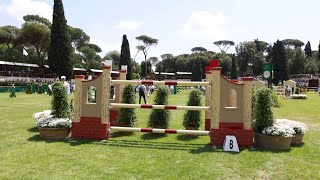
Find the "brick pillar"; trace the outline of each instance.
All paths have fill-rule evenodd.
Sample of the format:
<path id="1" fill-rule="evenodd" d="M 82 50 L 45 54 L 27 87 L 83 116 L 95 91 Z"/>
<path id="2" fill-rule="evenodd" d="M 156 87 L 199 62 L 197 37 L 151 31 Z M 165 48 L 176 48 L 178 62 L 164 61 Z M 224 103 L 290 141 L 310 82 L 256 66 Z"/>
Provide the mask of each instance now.
<path id="1" fill-rule="evenodd" d="M 102 124 L 106 124 L 108 125 L 110 121 L 110 112 L 109 108 L 110 104 L 110 98 L 111 74 L 111 66 L 103 66 L 102 80 L 102 84 L 101 109 L 101 122 Z"/>
<path id="2" fill-rule="evenodd" d="M 209 82 L 210 84 L 209 86 L 206 86 L 205 97 L 205 106 L 210 106 L 211 101 L 211 75 L 212 77 L 211 72 L 211 68 L 210 66 L 206 66 L 205 68 L 206 82 Z M 205 112 L 205 130 L 208 131 L 210 130 L 210 110 L 206 111 Z"/>
<path id="3" fill-rule="evenodd" d="M 210 110 L 210 120 L 211 118 L 210 125 L 211 129 L 219 129 L 220 113 L 220 79 L 221 67 L 212 67 L 212 72 L 211 70 L 212 75 L 211 82 L 211 91 Z"/>
<path id="4" fill-rule="evenodd" d="M 71 121 L 76 122 L 80 122 L 81 113 L 82 101 L 82 80 L 86 77 L 83 75 L 75 75 L 75 92 L 74 109 L 74 119 Z"/>

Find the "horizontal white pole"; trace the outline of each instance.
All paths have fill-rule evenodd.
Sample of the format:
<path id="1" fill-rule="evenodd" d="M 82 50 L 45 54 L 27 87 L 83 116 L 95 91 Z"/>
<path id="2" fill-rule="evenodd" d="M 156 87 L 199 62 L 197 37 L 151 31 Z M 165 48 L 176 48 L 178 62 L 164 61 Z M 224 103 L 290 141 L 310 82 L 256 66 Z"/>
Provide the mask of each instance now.
<path id="1" fill-rule="evenodd" d="M 209 86 L 209 82 L 202 82 L 184 81 L 155 81 L 149 80 L 151 81 L 145 80 L 147 81 L 133 80 L 111 80 L 111 83 L 114 84 L 122 84 L 126 85 L 131 84 L 141 84 L 158 85 L 180 85 L 197 86 Z"/>

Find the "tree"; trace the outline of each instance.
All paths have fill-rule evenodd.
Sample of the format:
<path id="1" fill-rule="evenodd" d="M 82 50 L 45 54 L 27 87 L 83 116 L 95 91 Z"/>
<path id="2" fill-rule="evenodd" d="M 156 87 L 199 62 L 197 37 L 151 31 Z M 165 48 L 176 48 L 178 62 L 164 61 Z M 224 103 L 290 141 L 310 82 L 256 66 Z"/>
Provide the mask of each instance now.
<path id="1" fill-rule="evenodd" d="M 72 76 L 73 70 L 71 58 L 72 56 L 72 51 L 71 38 L 68 30 L 67 21 L 65 18 L 64 14 L 64 10 L 62 0 L 54 0 L 53 15 L 53 20 L 51 32 L 51 38 L 50 47 L 48 53 L 48 57 L 50 69 L 54 72 L 59 76 L 65 75 L 69 80 Z"/>
<path id="2" fill-rule="evenodd" d="M 79 28 L 75 28 L 70 26 L 68 26 L 68 30 L 70 34 L 71 38 L 72 45 L 75 49 L 79 50 L 80 48 L 86 44 L 88 44 L 90 40 L 90 38 L 83 30 Z"/>
<path id="3" fill-rule="evenodd" d="M 295 57 L 291 63 L 289 64 L 291 65 L 290 68 L 290 74 L 300 74 L 304 73 L 306 63 L 304 55 L 301 48 L 297 48 L 296 50 Z"/>
<path id="4" fill-rule="evenodd" d="M 168 53 L 167 54 L 163 54 L 160 56 L 162 60 L 161 62 L 162 66 L 163 69 L 161 69 L 165 72 L 169 72 L 173 73 L 178 71 L 177 69 L 176 62 L 177 58 L 175 58 L 172 54 Z"/>
<path id="5" fill-rule="evenodd" d="M 132 65 L 130 52 L 130 48 L 128 40 L 126 35 L 123 35 L 123 39 L 121 49 L 120 60 L 119 67 L 120 70 L 122 65 L 127 65 L 127 74 L 126 78 L 127 80 L 131 80 L 132 78 Z"/>
<path id="6" fill-rule="evenodd" d="M 272 80 L 275 85 L 277 85 L 280 81 L 287 80 L 289 79 L 288 64 L 288 60 L 286 54 L 284 45 L 281 41 L 277 40 L 274 44 L 272 50 L 272 58 L 273 74 L 273 80 Z"/>
<path id="7" fill-rule="evenodd" d="M 97 53 L 95 49 L 88 45 L 84 45 L 86 46 L 83 46 L 79 49 L 80 55 L 83 61 L 85 61 L 85 67 L 86 69 L 90 69 L 91 68 L 96 69 L 100 68 L 101 64 L 101 58 Z"/>
<path id="8" fill-rule="evenodd" d="M 257 51 L 261 52 L 265 52 L 266 51 L 269 44 L 267 42 L 261 41 L 257 39 L 255 39 L 254 42 L 256 45 Z"/>
<path id="9" fill-rule="evenodd" d="M 229 78 L 234 79 L 238 79 L 237 72 L 236 59 L 234 53 L 232 56 L 232 60 L 231 73 L 231 77 Z"/>
<path id="10" fill-rule="evenodd" d="M 301 41 L 297 39 L 286 39 L 282 40 L 283 45 L 287 48 L 295 48 L 295 49 L 304 45 L 305 44 Z"/>
<path id="11" fill-rule="evenodd" d="M 229 48 L 230 46 L 234 46 L 236 44 L 232 41 L 228 40 L 219 40 L 221 41 L 216 41 L 212 44 L 215 44 L 220 49 L 221 53 L 225 54 Z"/>
<path id="12" fill-rule="evenodd" d="M 23 15 L 23 19 L 27 22 L 34 23 L 39 23 L 44 25 L 50 28 L 52 24 L 51 23 L 48 19 L 41 17 L 38 15 L 25 15 L 24 17 Z"/>
<path id="13" fill-rule="evenodd" d="M 29 46 L 33 46 L 35 49 L 38 57 L 38 61 L 40 65 L 43 65 L 43 61 L 46 54 L 48 50 L 50 42 L 50 29 L 45 25 L 35 22 L 27 22 L 25 23 L 24 23 L 21 30 L 21 34 L 22 34 L 25 40 L 25 44 Z"/>
<path id="14" fill-rule="evenodd" d="M 2 26 L 4 27 L 0 27 L 0 44 L 4 44 L 7 46 L 8 54 L 8 59 L 9 61 L 13 61 L 13 52 L 14 48 L 15 48 L 23 42 L 23 36 L 22 38 L 20 29 L 14 26 Z"/>
<path id="15" fill-rule="evenodd" d="M 120 68 L 119 66 L 120 62 L 120 53 L 116 50 L 112 51 L 107 52 L 103 59 L 106 60 L 113 60 L 113 61 L 115 68 L 112 69 L 117 70 L 121 69 Z"/>
<path id="16" fill-rule="evenodd" d="M 148 75 L 144 73 L 148 72 L 152 72 L 152 66 L 150 62 L 151 61 L 142 61 L 140 67 L 141 67 L 140 74 L 141 77 L 145 77 Z M 147 68 L 147 70 L 144 69 Z"/>
<path id="17" fill-rule="evenodd" d="M 146 35 L 141 35 L 135 38 L 137 39 L 137 40 L 142 42 L 144 44 L 137 46 L 138 52 L 141 51 L 142 51 L 144 55 L 145 61 L 147 61 L 147 57 L 149 48 L 153 45 L 157 45 L 158 43 L 158 39 L 155 39 Z M 147 75 L 147 72 L 148 68 L 145 68 L 145 75 Z M 147 66 L 147 63 L 144 64 Z"/>
<path id="18" fill-rule="evenodd" d="M 305 51 L 305 55 L 308 57 L 312 57 L 312 53 L 310 41 L 309 43 L 309 40 L 305 46 L 304 51 Z"/>
<path id="19" fill-rule="evenodd" d="M 194 53 L 201 53 L 206 51 L 208 50 L 202 47 L 195 47 L 190 50 Z"/>
<path id="20" fill-rule="evenodd" d="M 202 70 L 201 63 L 198 58 L 193 61 L 194 62 L 192 67 L 192 71 L 190 72 L 192 72 L 191 81 L 201 81 L 202 79 Z"/>
<path id="21" fill-rule="evenodd" d="M 220 60 L 221 74 L 222 74 L 227 77 L 230 76 L 231 69 L 232 65 L 232 58 L 230 56 L 227 55 L 223 56 Z"/>
<path id="22" fill-rule="evenodd" d="M 320 61 L 320 42 L 319 40 L 318 51 L 318 58 L 317 59 L 319 63 Z"/>
<path id="23" fill-rule="evenodd" d="M 263 56 L 262 52 L 257 51 L 257 48 L 255 43 L 251 41 L 247 42 L 239 43 L 240 44 L 236 46 L 237 58 L 238 56 L 239 72 L 240 76 L 259 75 L 261 75 L 262 68 Z"/>
<path id="24" fill-rule="evenodd" d="M 305 68 L 305 69 L 304 73 L 312 74 L 316 74 L 319 70 L 319 62 L 316 62 L 318 61 L 314 58 L 310 57 L 306 60 L 307 62 Z"/>

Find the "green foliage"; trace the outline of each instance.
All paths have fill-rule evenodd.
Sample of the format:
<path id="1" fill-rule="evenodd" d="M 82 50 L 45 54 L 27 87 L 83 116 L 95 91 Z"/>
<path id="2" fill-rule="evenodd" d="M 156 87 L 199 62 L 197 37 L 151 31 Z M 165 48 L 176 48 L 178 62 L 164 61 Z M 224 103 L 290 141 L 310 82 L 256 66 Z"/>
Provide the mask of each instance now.
<path id="1" fill-rule="evenodd" d="M 43 94 L 44 93 L 44 89 L 42 84 L 38 84 L 37 87 L 37 93 L 39 94 Z"/>
<path id="2" fill-rule="evenodd" d="M 296 86 L 294 94 L 300 94 L 300 89 L 301 88 L 297 87 Z"/>
<path id="3" fill-rule="evenodd" d="M 135 111 L 135 109 L 131 108 L 120 108 L 119 116 L 118 118 L 118 122 L 119 126 L 132 127 L 136 126 L 137 118 Z M 122 97 L 121 103 L 131 104 L 135 104 L 136 99 L 135 96 L 135 87 L 132 85 L 128 85 L 123 88 Z"/>
<path id="4" fill-rule="evenodd" d="M 25 92 L 28 94 L 31 94 L 32 92 L 32 84 L 30 82 L 28 85 L 27 83 L 27 88 Z"/>
<path id="5" fill-rule="evenodd" d="M 320 65 L 319 67 L 320 62 L 317 62 L 315 58 L 311 57 L 310 57 L 306 59 L 305 71 L 303 72 L 311 74 L 316 74 L 319 70 Z"/>
<path id="6" fill-rule="evenodd" d="M 186 129 L 194 129 L 198 130 L 201 124 L 201 112 L 199 111 L 195 111 L 189 110 L 184 114 L 183 125 Z M 201 99 L 202 93 L 201 91 L 197 89 L 194 89 L 190 91 L 189 98 L 187 105 L 188 106 L 201 106 Z"/>
<path id="7" fill-rule="evenodd" d="M 230 73 L 232 65 L 232 58 L 230 56 L 226 55 L 224 55 L 220 60 L 221 74 L 222 74 L 227 77 L 231 76 L 230 75 Z"/>
<path id="8" fill-rule="evenodd" d="M 290 74 L 300 74 L 304 73 L 305 70 L 306 60 L 301 48 L 297 48 L 295 52 L 295 56 L 293 60 L 291 61 L 290 66 L 291 64 L 290 69 Z"/>
<path id="9" fill-rule="evenodd" d="M 259 133 L 265 128 L 273 125 L 274 123 L 274 119 L 272 109 L 272 99 L 271 101 L 272 91 L 269 89 L 262 89 L 258 91 L 255 98 L 253 116 L 253 128 L 255 132 Z"/>
<path id="10" fill-rule="evenodd" d="M 305 50 L 305 55 L 308 57 L 312 57 L 312 51 L 310 42 L 308 41 L 306 45 L 305 44 L 304 52 Z"/>
<path id="11" fill-rule="evenodd" d="M 166 109 L 152 109 L 149 119 L 148 124 L 149 127 L 158 128 L 168 128 L 169 125 L 170 111 Z M 168 103 L 169 88 L 163 86 L 159 86 L 157 89 L 156 94 L 154 101 L 154 104 L 157 105 L 167 105 Z"/>
<path id="12" fill-rule="evenodd" d="M 280 107 L 281 103 L 280 105 L 279 97 L 275 91 L 272 91 L 272 93 L 270 97 L 271 99 L 271 106 L 274 107 Z"/>
<path id="13" fill-rule="evenodd" d="M 234 79 L 238 79 L 237 67 L 236 62 L 235 56 L 233 53 L 232 58 L 231 73 L 231 77 L 229 78 Z"/>
<path id="14" fill-rule="evenodd" d="M 38 15 L 26 15 L 22 17 L 24 18 L 23 19 L 27 22 L 35 23 L 39 23 L 45 25 L 50 28 L 51 27 L 51 23 L 48 19 L 41 17 Z"/>
<path id="15" fill-rule="evenodd" d="M 197 59 L 198 60 L 194 61 L 194 63 L 192 67 L 192 71 L 190 72 L 192 72 L 191 81 L 201 81 L 202 77 L 202 69 L 201 62 Z"/>
<path id="16" fill-rule="evenodd" d="M 141 69 L 140 76 L 142 77 L 146 77 L 146 62 L 144 61 L 142 61 L 141 63 L 141 67 L 140 65 Z M 152 66 L 150 62 L 151 61 L 147 61 L 147 70 L 148 73 L 152 72 Z"/>
<path id="17" fill-rule="evenodd" d="M 230 46 L 234 46 L 236 44 L 232 41 L 228 40 L 218 40 L 220 41 L 216 41 L 212 44 L 215 44 L 220 49 L 221 53 L 224 53 L 225 54 Z"/>
<path id="18" fill-rule="evenodd" d="M 123 35 L 123 38 L 121 48 L 120 60 L 119 64 L 119 68 L 120 70 L 122 65 L 127 65 L 127 73 L 126 78 L 127 80 L 131 80 L 133 75 L 132 70 L 132 65 L 130 52 L 130 48 L 128 40 L 126 35 Z"/>
<path id="19" fill-rule="evenodd" d="M 207 49 L 203 47 L 195 47 L 190 50 L 194 53 L 201 53 L 207 51 Z"/>
<path id="20" fill-rule="evenodd" d="M 71 38 L 67 24 L 67 20 L 65 18 L 64 14 L 64 10 L 62 0 L 54 0 L 52 28 L 51 29 L 51 38 L 50 47 L 48 53 L 48 58 L 50 69 L 54 72 L 60 77 L 60 76 L 64 75 L 69 79 L 71 78 L 73 71 L 73 67 L 71 57 L 72 59 L 72 51 Z"/>
<path id="21" fill-rule="evenodd" d="M 68 98 L 66 92 L 66 90 L 62 82 L 58 81 L 52 84 L 53 97 L 51 103 L 52 110 L 52 114 L 54 117 L 61 118 L 69 118 L 70 116 L 70 108 L 68 104 Z"/>
<path id="22" fill-rule="evenodd" d="M 23 37 L 22 37 L 20 29 L 14 26 L 3 26 L 1 27 L 0 28 L 0 44 L 5 44 L 7 48 L 8 54 L 8 59 L 9 61 L 13 61 L 13 52 L 14 48 L 21 44 L 23 41 Z"/>
<path id="23" fill-rule="evenodd" d="M 286 48 L 293 48 L 297 49 L 298 48 L 302 48 L 300 47 L 304 45 L 304 44 L 303 42 L 297 39 L 285 39 L 283 40 L 282 41 L 282 42 Z"/>
<path id="24" fill-rule="evenodd" d="M 288 59 L 286 55 L 285 48 L 282 42 L 278 40 L 276 41 L 278 42 L 274 43 L 272 50 L 272 58 L 273 74 L 273 78 L 272 80 L 275 85 L 278 85 L 280 81 L 288 80 L 289 78 Z"/>

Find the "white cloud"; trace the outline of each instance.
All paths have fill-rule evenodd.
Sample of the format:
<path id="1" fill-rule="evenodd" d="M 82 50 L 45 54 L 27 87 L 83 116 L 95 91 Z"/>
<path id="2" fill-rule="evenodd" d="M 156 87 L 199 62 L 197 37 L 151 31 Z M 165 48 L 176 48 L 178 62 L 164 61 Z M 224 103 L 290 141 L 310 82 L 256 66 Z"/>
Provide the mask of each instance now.
<path id="1" fill-rule="evenodd" d="M 178 33 L 181 37 L 186 38 L 208 38 L 212 40 L 218 39 L 222 39 L 227 38 L 227 29 L 225 25 L 225 18 L 223 14 L 219 13 L 214 14 L 207 11 L 196 11 L 198 12 L 193 12 L 186 22 L 183 27 Z"/>
<path id="2" fill-rule="evenodd" d="M 113 28 L 123 30 L 136 30 L 139 26 L 143 24 L 143 23 L 135 21 L 131 21 L 123 20 L 125 21 L 120 21 L 118 24 L 113 26 Z"/>
<path id="3" fill-rule="evenodd" d="M 102 51 L 101 53 L 97 53 L 102 57 L 104 57 L 105 56 L 107 52 L 111 51 L 116 50 L 120 52 L 121 48 L 121 44 L 119 45 L 114 43 L 110 43 L 98 41 L 96 39 L 92 38 L 90 39 L 90 43 L 98 45 L 101 49 Z"/>
<path id="4" fill-rule="evenodd" d="M 33 15 L 38 15 L 41 17 L 47 18 L 48 20 L 52 21 L 52 16 L 53 10 L 51 6 L 47 3 L 43 1 L 37 0 L 11 0 L 9 4 L 4 4 L 0 5 L 0 11 L 3 11 L 7 13 L 18 20 L 24 23 L 23 16 L 30 14 Z"/>

